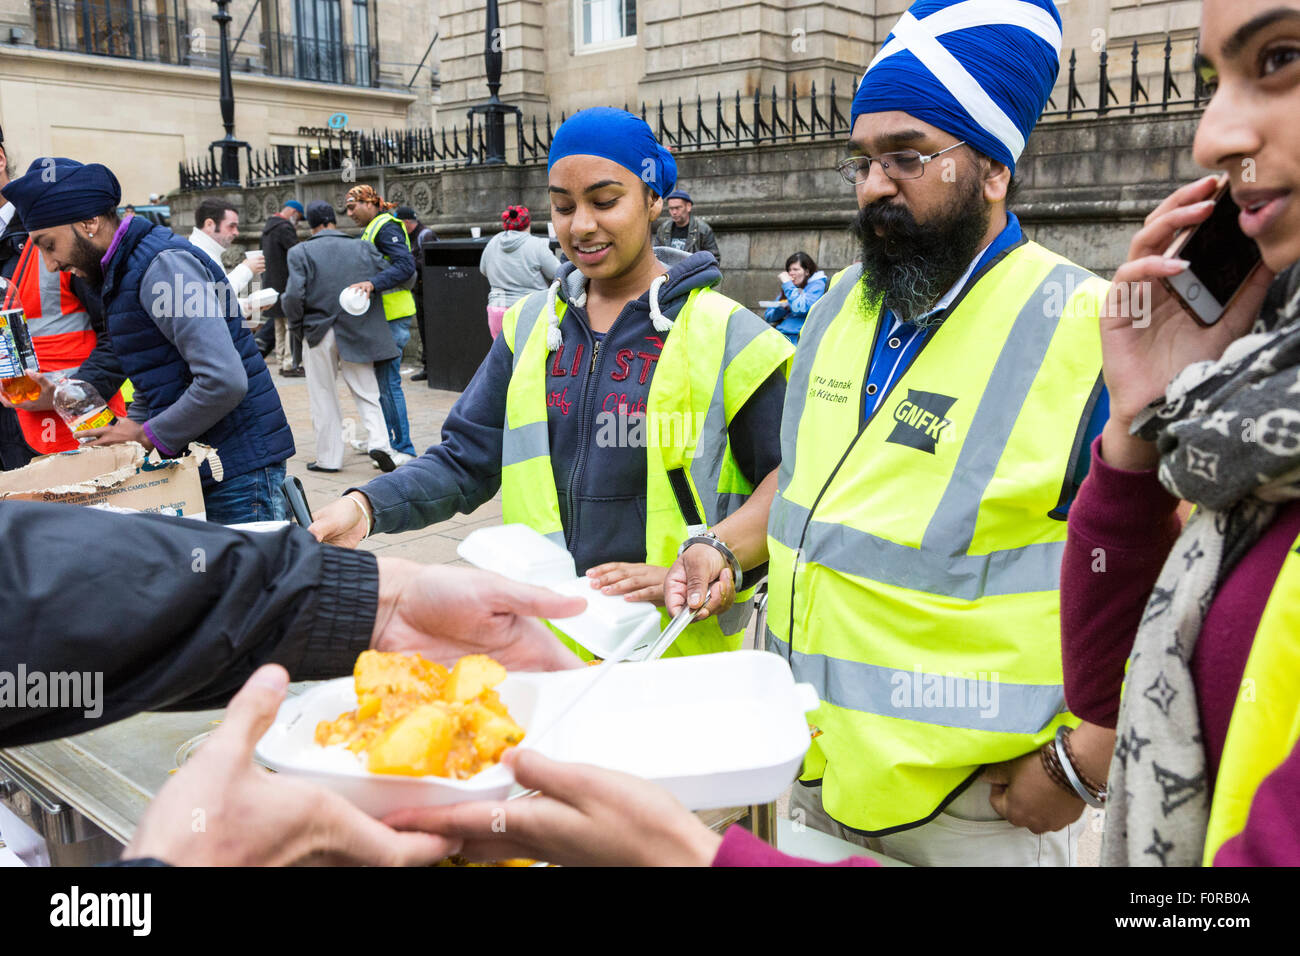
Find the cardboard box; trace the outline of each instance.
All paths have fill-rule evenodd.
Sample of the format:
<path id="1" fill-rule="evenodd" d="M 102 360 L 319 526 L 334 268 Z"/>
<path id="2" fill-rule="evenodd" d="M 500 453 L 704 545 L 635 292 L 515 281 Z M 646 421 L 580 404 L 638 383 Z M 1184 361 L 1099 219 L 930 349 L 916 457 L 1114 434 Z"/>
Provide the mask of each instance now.
<path id="1" fill-rule="evenodd" d="M 220 475 L 220 463 L 213 448 L 193 443 L 189 455 L 176 459 L 161 459 L 156 452 L 146 455 L 141 445 L 132 442 L 108 446 L 88 447 L 40 458 L 21 469 L 0 473 L 0 501 L 26 501 L 55 502 L 86 506 L 105 505 L 142 512 L 175 515 L 205 520 L 205 506 L 198 471 L 204 461 L 211 459 L 214 474 Z"/>

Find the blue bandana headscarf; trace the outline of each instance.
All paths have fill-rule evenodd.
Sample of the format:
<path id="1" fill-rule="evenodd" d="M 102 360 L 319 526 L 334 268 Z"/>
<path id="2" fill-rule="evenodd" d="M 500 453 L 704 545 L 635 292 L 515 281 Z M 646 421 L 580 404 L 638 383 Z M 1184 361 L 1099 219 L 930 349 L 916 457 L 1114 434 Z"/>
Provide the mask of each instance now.
<path id="1" fill-rule="evenodd" d="M 675 186 L 677 175 L 676 164 L 671 154 L 658 143 L 648 125 L 640 118 L 620 109 L 597 107 L 579 111 L 565 121 L 554 134 L 548 157 L 548 171 L 562 158 L 572 155 L 593 155 L 613 161 L 637 175 L 659 196 L 666 196 Z"/>
<path id="2" fill-rule="evenodd" d="M 1013 169 L 1048 99 L 1060 68 L 1061 20 L 1052 0 L 917 0 L 902 16 L 863 77 L 852 103 L 851 123 L 864 113 L 902 111 L 960 138 L 984 154 Z"/>
<path id="3" fill-rule="evenodd" d="M 113 172 L 101 164 L 84 164 L 62 157 L 42 157 L 33 161 L 23 176 L 13 180 L 3 188 L 3 197 L 13 203 L 25 228 L 35 230 L 87 220 L 116 207 L 121 200 L 121 188 Z"/>

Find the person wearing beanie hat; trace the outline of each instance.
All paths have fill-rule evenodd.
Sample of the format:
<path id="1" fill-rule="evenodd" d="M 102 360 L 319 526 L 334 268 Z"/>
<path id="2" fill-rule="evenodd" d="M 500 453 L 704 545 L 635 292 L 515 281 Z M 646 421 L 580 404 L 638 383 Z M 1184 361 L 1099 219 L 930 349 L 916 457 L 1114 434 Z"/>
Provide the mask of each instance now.
<path id="1" fill-rule="evenodd" d="M 355 283 L 351 287 L 368 294 L 377 293 L 381 296 L 390 332 L 399 352 L 398 358 L 376 364 L 381 401 L 389 430 L 391 448 L 398 454 L 395 458 L 378 451 L 371 452 L 376 467 L 388 472 L 416 454 L 411 438 L 401 379 L 401 354 L 411 337 L 411 323 L 419 311 L 412 290 L 416 284 L 418 271 L 410 237 L 403 224 L 391 211 L 397 204 L 385 201 L 369 184 L 359 184 L 349 189 L 345 202 L 345 213 L 363 230 L 361 239 L 374 243 L 387 261 L 386 267 L 367 280 Z"/>
<path id="2" fill-rule="evenodd" d="M 554 279 L 560 264 L 553 252 L 548 239 L 530 234 L 531 214 L 526 206 L 514 205 L 502 212 L 503 231 L 493 236 L 484 247 L 478 268 L 489 283 L 487 316 L 490 333 L 494 339 L 500 334 L 504 314 L 510 306 L 533 291 L 547 289 Z"/>
<path id="3" fill-rule="evenodd" d="M 107 167 L 61 158 L 39 158 L 33 162 L 24 176 L 4 186 L 3 195 L 16 207 L 47 270 L 70 272 L 99 284 L 110 339 L 126 376 L 134 383 L 139 406 L 148 412 L 144 422 L 119 417 L 115 424 L 78 433 L 98 446 L 133 441 L 168 458 L 183 455 L 192 441 L 214 447 L 219 461 L 207 460 L 199 468 L 207 519 L 225 524 L 286 518 L 288 508 L 281 490 L 286 460 L 295 453 L 291 432 L 268 371 L 243 320 L 243 314 L 230 283 L 216 262 L 167 228 L 138 217 L 116 218 L 121 192 L 116 178 Z"/>
<path id="4" fill-rule="evenodd" d="M 1107 283 L 1026 238 L 1009 207 L 1015 166 L 1060 71 L 1061 19 L 1052 0 L 916 0 L 899 20 L 863 76 L 853 100 L 850 154 L 837 168 L 856 196 L 861 262 L 837 274 L 803 325 L 784 412 L 781 480 L 769 507 L 756 498 L 728 530 L 737 542 L 758 541 L 770 564 L 769 648 L 790 660 L 796 678 L 817 685 L 823 705 L 810 718 L 818 728 L 791 802 L 810 826 L 917 864 L 1071 864 L 1086 804 L 1061 768 L 1057 733 L 1080 724 L 1066 709 L 1063 691 L 1058 587 L 1068 508 L 1087 469 L 1087 446 L 1107 420 L 1097 327 Z M 724 572 L 714 550 L 694 546 L 668 574 L 669 608 L 679 607 Z M 1089 767 L 1112 746 L 1114 733 L 1086 723 L 1074 729 L 1069 752 Z"/>
<path id="5" fill-rule="evenodd" d="M 263 227 L 260 244 L 266 265 L 264 283 L 266 287 L 284 291 L 288 280 L 287 254 L 298 243 L 297 226 L 305 217 L 304 207 L 298 200 L 290 199 L 279 210 L 268 217 Z M 260 350 L 265 358 L 274 350 L 280 374 L 287 377 L 301 377 L 305 374 L 302 367 L 302 344 L 300 339 L 293 338 L 287 328 L 283 309 L 278 301 L 262 310 L 263 317 L 268 318 L 257 331 L 256 338 Z"/>
<path id="6" fill-rule="evenodd" d="M 506 311 L 501 335 L 445 422 L 442 442 L 414 461 L 320 510 L 310 530 L 322 541 L 355 547 L 368 532 L 399 533 L 472 512 L 501 489 L 504 521 L 525 524 L 568 549 L 578 570 L 603 594 L 661 603 L 664 574 L 682 542 L 774 486 L 779 458 L 779 422 L 791 345 L 760 318 L 714 290 L 721 277 L 713 256 L 654 247 L 652 226 L 676 180 L 676 164 L 643 120 L 622 110 L 598 108 L 577 112 L 557 129 L 548 158 L 548 191 L 558 240 L 568 259 L 548 288 L 530 293 Z M 753 603 L 749 579 L 762 577 L 751 552 L 736 549 L 726 589 L 745 589 L 732 612 L 694 622 L 667 653 L 689 654 L 739 649 Z"/>
<path id="7" fill-rule="evenodd" d="M 665 202 L 669 219 L 661 223 L 656 233 L 656 244 L 688 252 L 707 251 L 720 263 L 720 254 L 714 234 L 708 223 L 693 213 L 693 203 L 689 192 L 676 188 L 666 196 Z"/>

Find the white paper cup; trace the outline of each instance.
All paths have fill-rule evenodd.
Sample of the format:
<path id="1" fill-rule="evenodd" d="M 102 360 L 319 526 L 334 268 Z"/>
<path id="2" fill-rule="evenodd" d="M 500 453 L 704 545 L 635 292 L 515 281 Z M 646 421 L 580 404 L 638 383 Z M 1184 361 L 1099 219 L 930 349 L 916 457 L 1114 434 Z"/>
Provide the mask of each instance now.
<path id="1" fill-rule="evenodd" d="M 250 264 L 256 261 L 263 260 L 265 255 L 259 250 L 245 252 L 245 258 Z"/>
<path id="2" fill-rule="evenodd" d="M 481 227 L 471 227 L 471 236 L 476 239 L 481 237 Z"/>

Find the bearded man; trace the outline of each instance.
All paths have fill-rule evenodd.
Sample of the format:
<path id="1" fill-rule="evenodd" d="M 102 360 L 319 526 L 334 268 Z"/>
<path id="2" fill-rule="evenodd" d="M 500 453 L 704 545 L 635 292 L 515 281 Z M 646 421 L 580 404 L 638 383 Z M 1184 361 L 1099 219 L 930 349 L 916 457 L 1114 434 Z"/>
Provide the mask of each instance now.
<path id="1" fill-rule="evenodd" d="M 1106 421 L 1097 319 L 1107 284 L 1026 238 L 1008 206 L 1017 161 L 1059 72 L 1060 19 L 1051 0 L 919 0 L 902 18 L 862 79 L 853 103 L 850 155 L 838 168 L 856 193 L 862 262 L 838 274 L 807 320 L 793 364 L 782 423 L 782 461 L 769 514 L 760 496 L 713 530 L 731 549 L 750 549 L 765 526 L 769 560 L 768 646 L 818 690 L 822 705 L 808 717 L 816 730 L 791 802 L 792 814 L 806 824 L 914 864 L 1044 865 L 1073 863 L 1082 809 L 1098 795 L 1079 780 L 1072 758 L 1110 751 L 1114 734 L 1069 715 L 1063 693 L 1058 586 L 1068 507 L 1089 460 L 1082 452 Z M 725 606 L 728 581 L 718 549 L 697 544 L 685 552 L 665 582 L 670 611 L 686 602 Z"/>
<path id="2" fill-rule="evenodd" d="M 99 163 L 83 164 L 61 156 L 35 159 L 24 176 L 9 182 L 0 191 L 16 208 L 47 271 L 72 273 L 99 287 L 110 341 L 125 375 L 131 379 L 146 420 L 120 419 L 105 427 L 81 430 L 77 436 L 98 445 L 134 442 L 167 458 L 183 456 L 193 441 L 213 447 L 219 455 L 219 469 L 206 460 L 199 469 L 207 520 L 227 524 L 287 518 L 287 503 L 281 490 L 286 462 L 295 452 L 290 428 L 266 366 L 256 348 L 229 280 L 216 262 L 168 229 L 138 216 L 117 218 L 122 190 L 113 172 Z"/>

